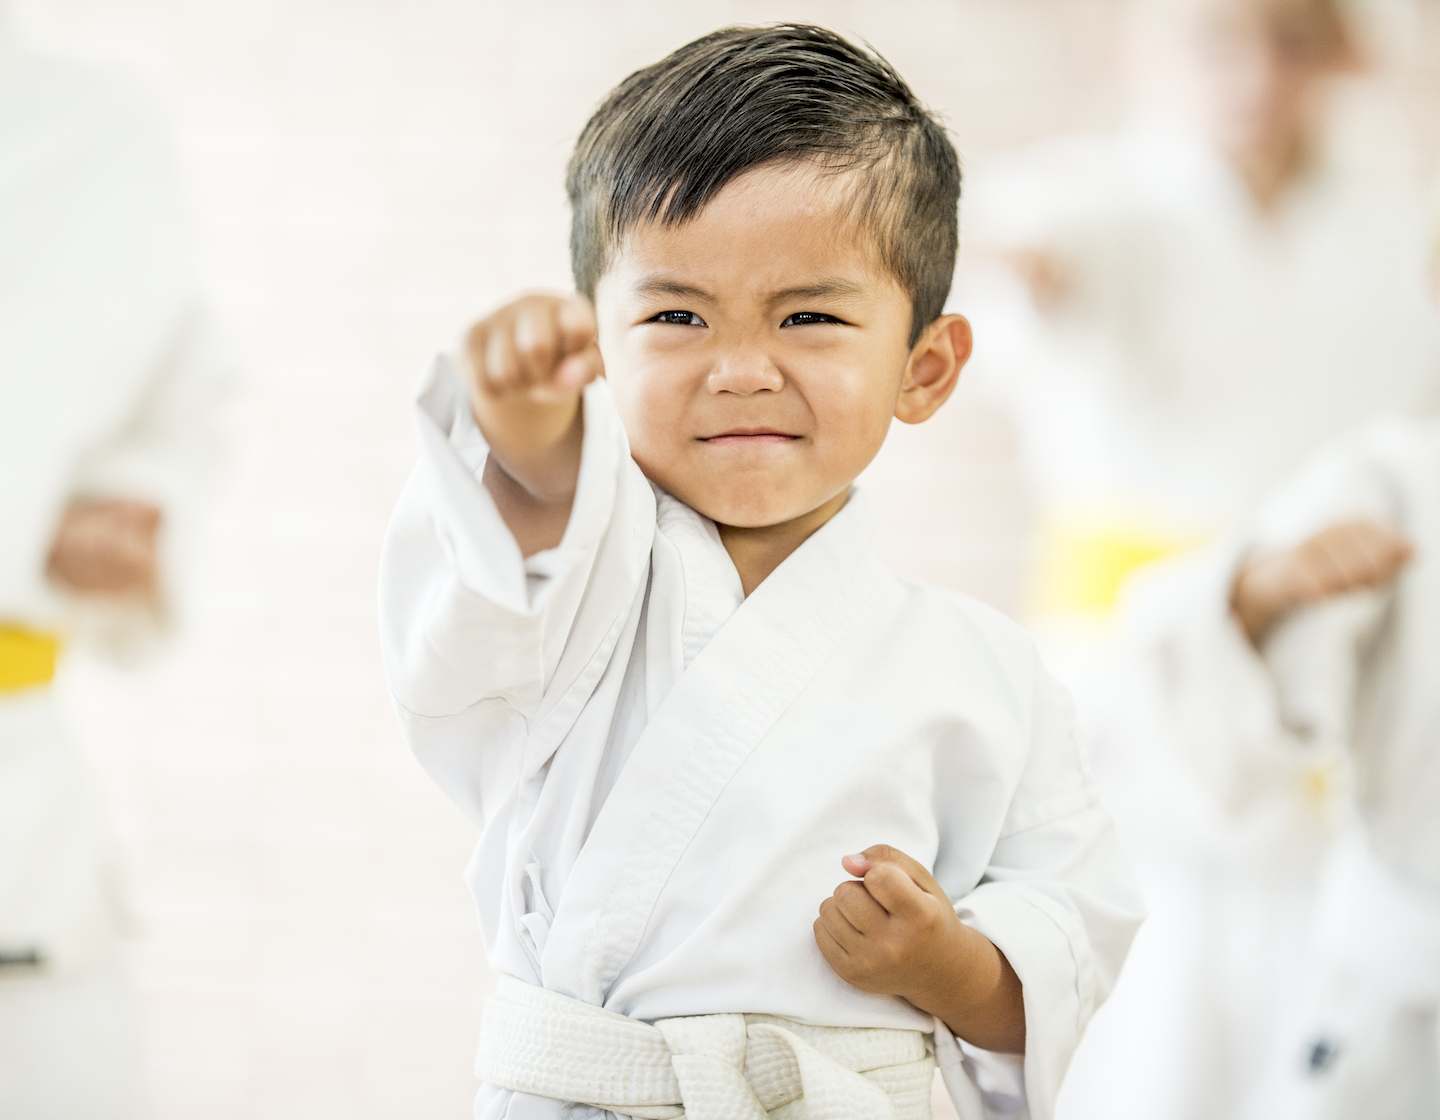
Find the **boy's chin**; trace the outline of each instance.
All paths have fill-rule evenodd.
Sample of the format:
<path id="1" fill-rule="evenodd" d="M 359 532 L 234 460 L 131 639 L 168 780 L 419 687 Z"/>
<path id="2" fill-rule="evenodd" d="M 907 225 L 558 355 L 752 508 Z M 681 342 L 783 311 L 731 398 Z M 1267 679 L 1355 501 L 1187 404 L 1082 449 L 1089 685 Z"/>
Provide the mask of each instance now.
<path id="1" fill-rule="evenodd" d="M 792 499 L 780 501 L 756 503 L 750 502 L 735 502 L 728 497 L 707 501 L 704 495 L 696 495 L 693 500 L 677 495 L 695 510 L 718 525 L 729 529 L 764 529 L 796 521 L 814 512 L 827 502 L 825 498 L 817 498 L 813 501 Z"/>

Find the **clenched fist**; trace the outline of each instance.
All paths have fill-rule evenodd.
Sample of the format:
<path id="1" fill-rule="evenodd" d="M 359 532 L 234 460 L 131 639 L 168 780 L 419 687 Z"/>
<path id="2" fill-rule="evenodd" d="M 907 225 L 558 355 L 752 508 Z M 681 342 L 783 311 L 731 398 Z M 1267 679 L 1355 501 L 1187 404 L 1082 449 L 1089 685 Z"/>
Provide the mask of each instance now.
<path id="1" fill-rule="evenodd" d="M 1393 579 L 1413 555 L 1411 543 L 1394 531 L 1372 521 L 1358 520 L 1330 526 L 1292 548 L 1260 558 L 1243 568 L 1232 583 L 1231 608 L 1252 643 L 1258 646 L 1278 620 L 1292 610 L 1361 589 L 1381 586 Z"/>
<path id="2" fill-rule="evenodd" d="M 466 335 L 466 351 L 470 366 L 472 403 L 478 412 L 488 410 L 493 402 L 517 399 L 561 405 L 572 403 L 586 384 L 603 373 L 595 315 L 590 303 L 580 295 L 531 294 L 517 298 L 474 324 Z"/>
<path id="3" fill-rule="evenodd" d="M 475 323 L 467 332 L 463 346 L 471 409 L 491 451 L 483 479 L 523 553 L 527 555 L 558 545 L 566 525 L 578 477 L 583 430 L 580 396 L 586 384 L 603 374 L 595 315 L 589 302 L 579 295 L 531 294 L 519 298 Z"/>
<path id="4" fill-rule="evenodd" d="M 157 536 L 161 518 L 160 509 L 146 503 L 122 499 L 77 501 L 64 514 L 51 547 L 47 565 L 49 577 L 77 592 L 116 595 L 145 595 L 154 592 L 157 580 Z"/>
<path id="5" fill-rule="evenodd" d="M 919 1008 L 942 1019 L 954 1033 L 981 1048 L 1003 1052 L 1023 1052 L 1025 1035 L 1022 988 L 1008 961 L 988 939 L 960 921 L 948 897 L 930 872 L 910 856 L 884 844 L 842 859 L 843 868 L 858 879 L 841 883 L 822 904 L 813 930 L 822 955 L 841 978 L 867 992 L 901 996 Z"/>

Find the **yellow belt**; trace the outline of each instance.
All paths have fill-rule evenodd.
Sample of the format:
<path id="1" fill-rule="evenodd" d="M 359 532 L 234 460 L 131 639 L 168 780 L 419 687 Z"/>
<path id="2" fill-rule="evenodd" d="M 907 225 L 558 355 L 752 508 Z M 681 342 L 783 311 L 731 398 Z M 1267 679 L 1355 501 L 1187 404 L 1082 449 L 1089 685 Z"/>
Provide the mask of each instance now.
<path id="1" fill-rule="evenodd" d="M 1204 534 L 1173 532 L 1150 525 L 1138 519 L 1053 516 L 1042 520 L 1039 535 L 1039 551 L 1032 605 L 1039 613 L 1074 613 L 1102 614 L 1110 612 L 1127 577 L 1140 566 L 1170 557 L 1204 542 Z"/>
<path id="2" fill-rule="evenodd" d="M 54 677 L 60 642 L 58 635 L 39 632 L 16 626 L 0 624 L 0 694 L 48 685 Z"/>

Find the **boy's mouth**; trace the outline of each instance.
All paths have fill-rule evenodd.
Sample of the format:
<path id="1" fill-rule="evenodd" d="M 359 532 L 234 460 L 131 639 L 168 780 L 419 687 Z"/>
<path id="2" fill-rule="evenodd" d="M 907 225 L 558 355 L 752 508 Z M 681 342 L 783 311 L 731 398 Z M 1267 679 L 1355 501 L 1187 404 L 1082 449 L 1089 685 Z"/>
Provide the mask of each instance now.
<path id="1" fill-rule="evenodd" d="M 708 437 L 700 437 L 701 441 L 713 446 L 751 446 L 791 442 L 802 438 L 772 428 L 759 427 L 755 428 L 736 428 Z"/>

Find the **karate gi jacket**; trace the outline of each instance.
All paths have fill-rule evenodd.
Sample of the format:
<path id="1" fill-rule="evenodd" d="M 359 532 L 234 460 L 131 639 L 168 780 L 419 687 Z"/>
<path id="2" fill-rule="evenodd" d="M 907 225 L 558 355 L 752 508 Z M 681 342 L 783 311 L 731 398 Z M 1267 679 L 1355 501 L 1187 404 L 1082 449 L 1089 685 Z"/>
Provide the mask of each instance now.
<path id="1" fill-rule="evenodd" d="M 1420 412 L 1440 404 L 1440 335 L 1429 295 L 1425 208 L 1411 192 L 1328 153 L 1265 214 L 1228 161 L 1189 128 L 1152 110 L 1110 136 L 1076 136 L 1047 141 L 978 167 L 966 191 L 971 241 L 1000 250 L 1041 250 L 1058 266 L 1062 287 L 1056 304 L 1037 315 L 1028 302 L 1002 295 L 1014 286 L 992 283 L 965 295 L 987 350 L 976 370 L 1013 404 L 1034 479 L 1052 517 L 1111 520 L 1186 544 L 1229 527 L 1318 446 L 1381 411 Z"/>
<path id="2" fill-rule="evenodd" d="M 422 456 L 388 531 L 381 567 L 382 645 L 403 734 L 434 779 L 483 831 L 468 875 L 494 969 L 642 1020 L 719 1013 L 767 1013 L 822 1025 L 937 1030 L 937 1054 L 964 1116 L 1008 1108 L 1048 1117 L 1068 1060 L 1090 1016 L 1111 988 L 1143 909 L 1089 772 L 1066 696 L 1047 674 L 1025 634 L 997 613 L 965 597 L 898 580 L 872 557 L 870 516 L 859 492 L 746 599 L 713 524 L 649 483 L 635 464 L 604 381 L 585 390 L 583 456 L 573 510 L 560 546 L 524 560 L 480 479 L 488 452 L 449 360 L 437 359 L 416 402 Z M 1024 984 L 1028 1048 L 1023 1063 L 956 1047 L 945 1028 L 901 999 L 864 993 L 839 979 L 820 955 L 811 929 L 820 904 L 845 877 L 838 858 L 883 841 L 930 867 L 964 919 L 1000 946 Z M 560 1104 L 484 1088 L 477 1116 L 560 1116 Z"/>
<path id="3" fill-rule="evenodd" d="M 191 528 L 219 446 L 218 407 L 229 379 L 230 364 L 207 324 L 188 247 L 164 132 L 147 105 L 125 83 L 102 71 L 29 55 L 13 40 L 0 2 L 0 625 L 86 643 L 103 655 L 130 660 L 174 623 Z M 59 724 L 48 686 L 0 693 L 0 953 L 37 953 L 54 974 L 87 968 L 107 949 L 112 932 L 114 890 L 92 789 Z M 57 526 L 72 499 L 111 497 L 145 500 L 161 509 L 159 592 L 144 601 L 107 602 L 102 596 L 72 596 L 46 578 L 47 559 Z"/>
<path id="4" fill-rule="evenodd" d="M 1432 892 L 1440 892 L 1440 702 L 1435 686 L 1440 658 L 1440 419 L 1390 416 L 1372 422 L 1329 445 L 1277 490 L 1242 533 L 1176 573 L 1188 582 L 1187 594 L 1174 595 L 1174 580 L 1137 588 L 1135 618 L 1147 620 L 1138 641 L 1149 662 L 1169 668 L 1153 676 L 1150 690 L 1163 735 L 1226 811 L 1237 818 L 1281 811 L 1295 818 L 1318 809 L 1330 813 L 1329 828 L 1344 827 L 1349 795 L 1376 854 L 1395 871 Z M 1257 652 L 1229 611 L 1230 588 L 1239 569 L 1251 555 L 1293 546 L 1330 525 L 1362 518 L 1388 526 L 1413 542 L 1416 555 L 1389 587 L 1354 594 L 1296 612 L 1280 622 Z M 1317 805 L 1317 792 L 1331 800 Z"/>

